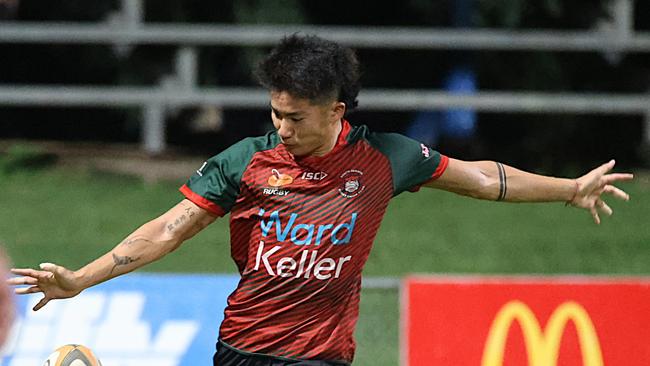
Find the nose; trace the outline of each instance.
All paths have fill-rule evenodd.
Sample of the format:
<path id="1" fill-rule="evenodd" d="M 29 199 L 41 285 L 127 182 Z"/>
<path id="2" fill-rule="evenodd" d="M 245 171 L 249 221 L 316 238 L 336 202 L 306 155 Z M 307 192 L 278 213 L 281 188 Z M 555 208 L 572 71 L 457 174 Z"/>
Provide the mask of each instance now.
<path id="1" fill-rule="evenodd" d="M 279 127 L 277 130 L 278 134 L 283 141 L 285 141 L 293 136 L 293 131 L 283 119 L 279 119 Z"/>

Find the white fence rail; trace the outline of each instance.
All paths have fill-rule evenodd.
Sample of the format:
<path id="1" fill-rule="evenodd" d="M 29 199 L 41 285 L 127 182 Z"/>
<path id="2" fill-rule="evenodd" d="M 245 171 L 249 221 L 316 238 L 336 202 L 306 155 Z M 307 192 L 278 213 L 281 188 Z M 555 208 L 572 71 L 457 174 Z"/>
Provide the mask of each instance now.
<path id="1" fill-rule="evenodd" d="M 650 107 L 650 95 L 618 94 L 555 93 L 527 92 L 478 92 L 473 95 L 456 95 L 438 91 L 404 89 L 396 90 L 369 89 L 360 93 L 362 110 L 402 110 L 456 108 L 470 108 L 480 111 L 495 112 L 547 113 L 600 114 L 642 114 L 647 112 Z M 176 89 L 168 89 L 152 87 L 71 87 L 67 86 L 55 87 L 13 85 L 15 86 L 0 86 L 0 105 L 31 106 L 52 106 L 135 107 L 152 104 L 157 104 L 173 107 L 181 107 L 207 105 L 236 108 L 266 108 L 268 104 L 268 92 L 259 88 L 234 88 L 230 87 L 210 88 L 203 88 L 180 92 Z"/>
<path id="2" fill-rule="evenodd" d="M 650 32 L 638 33 L 616 32 L 601 30 L 575 31 L 470 29 L 458 30 L 409 27 L 352 27 L 330 26 L 238 25 L 233 24 L 223 25 L 170 24 L 148 23 L 134 27 L 125 27 L 120 24 L 88 24 L 1 22 L 0 43 L 46 43 L 63 44 L 98 43 L 121 44 L 168 44 L 204 46 L 270 46 L 276 44 L 283 36 L 297 32 L 318 35 L 354 47 L 402 49 L 454 49 L 477 50 L 500 50 L 513 51 L 517 50 L 580 51 L 604 51 L 650 52 Z"/>

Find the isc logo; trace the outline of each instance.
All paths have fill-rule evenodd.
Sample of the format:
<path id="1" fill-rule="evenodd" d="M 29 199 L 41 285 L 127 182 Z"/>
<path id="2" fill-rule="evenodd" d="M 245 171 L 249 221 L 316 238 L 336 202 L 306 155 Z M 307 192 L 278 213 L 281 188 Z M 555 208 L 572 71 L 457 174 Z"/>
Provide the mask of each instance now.
<path id="1" fill-rule="evenodd" d="M 328 174 L 324 172 L 320 171 L 322 172 L 304 172 L 301 176 L 302 179 L 307 180 L 315 180 L 319 181 L 324 179 L 324 178 L 328 176 Z"/>

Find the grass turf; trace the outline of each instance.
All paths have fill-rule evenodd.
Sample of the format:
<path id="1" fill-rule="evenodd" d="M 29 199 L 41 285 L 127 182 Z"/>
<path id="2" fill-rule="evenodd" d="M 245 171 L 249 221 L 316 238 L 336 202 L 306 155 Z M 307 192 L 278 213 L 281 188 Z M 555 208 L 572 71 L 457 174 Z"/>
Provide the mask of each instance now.
<path id="1" fill-rule="evenodd" d="M 632 195 L 630 203 L 610 201 L 615 216 L 603 219 L 601 226 L 594 225 L 589 214 L 560 204 L 509 204 L 478 201 L 424 188 L 417 194 L 405 193 L 392 201 L 377 238 L 374 248 L 364 272 L 365 276 L 398 276 L 415 272 L 476 273 L 517 273 L 648 274 L 650 270 L 650 229 L 646 223 L 650 206 L 650 183 L 642 177 L 634 182 L 620 185 Z M 111 248 L 138 226 L 166 210 L 182 198 L 177 189 L 182 182 L 146 184 L 134 178 L 61 169 L 0 173 L 0 239 L 17 267 L 34 267 L 45 260 L 77 269 Z M 398 363 L 398 291 L 364 290 L 357 336 L 359 345 L 355 365 L 394 365 Z M 172 254 L 143 270 L 155 272 L 232 272 L 236 269 L 229 255 L 227 219 L 220 219 Z"/>

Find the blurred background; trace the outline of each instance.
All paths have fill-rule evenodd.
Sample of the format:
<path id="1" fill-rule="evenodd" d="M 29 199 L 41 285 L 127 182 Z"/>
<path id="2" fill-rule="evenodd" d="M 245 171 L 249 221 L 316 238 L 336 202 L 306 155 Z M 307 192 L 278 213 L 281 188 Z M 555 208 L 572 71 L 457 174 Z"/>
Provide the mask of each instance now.
<path id="1" fill-rule="evenodd" d="M 128 233 L 182 199 L 177 189 L 204 160 L 244 137 L 262 134 L 271 129 L 267 92 L 259 88 L 251 74 L 256 64 L 282 36 L 297 32 L 319 35 L 356 48 L 363 69 L 359 109 L 348 117 L 353 124 L 366 124 L 376 131 L 398 131 L 428 143 L 446 155 L 469 160 L 490 159 L 539 173 L 575 177 L 614 157 L 617 171 L 634 171 L 636 180 L 620 186 L 633 196 L 629 203 L 611 202 L 615 213 L 596 228 L 588 214 L 560 205 L 499 204 L 476 201 L 430 190 L 396 197 L 389 209 L 364 274 L 371 280 L 364 291 L 358 332 L 357 365 L 398 364 L 398 279 L 410 273 L 647 275 L 650 271 L 650 196 L 647 169 L 650 165 L 650 2 L 637 0 L 556 0 L 356 1 L 242 0 L 238 1 L 104 0 L 0 0 L 0 244 L 4 244 L 16 267 L 33 267 L 46 260 L 76 269 L 112 247 Z M 220 220 L 180 250 L 144 270 L 154 272 L 233 273 L 236 269 L 229 257 L 227 220 Z"/>

